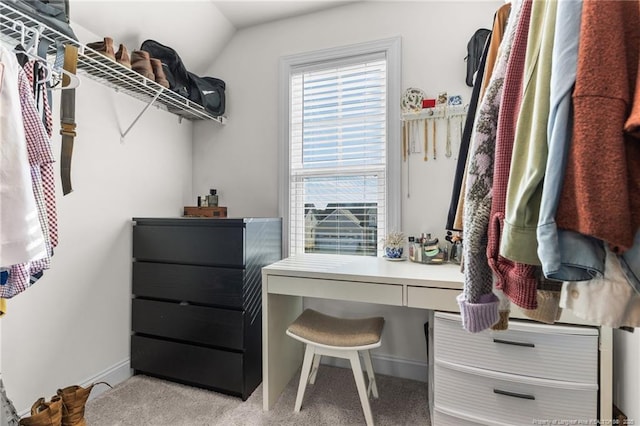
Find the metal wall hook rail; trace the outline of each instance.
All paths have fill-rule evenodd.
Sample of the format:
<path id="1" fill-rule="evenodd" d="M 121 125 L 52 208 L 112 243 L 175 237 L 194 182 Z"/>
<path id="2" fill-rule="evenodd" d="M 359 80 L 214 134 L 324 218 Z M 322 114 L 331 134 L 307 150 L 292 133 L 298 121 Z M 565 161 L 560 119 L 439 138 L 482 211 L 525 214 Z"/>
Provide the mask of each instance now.
<path id="1" fill-rule="evenodd" d="M 431 108 L 425 108 L 418 112 L 408 112 L 402 114 L 402 121 L 409 121 L 429 119 L 446 119 L 456 117 L 461 117 L 466 116 L 468 109 L 468 105 L 463 106 L 454 105 L 456 106 L 438 106 Z"/>
<path id="2" fill-rule="evenodd" d="M 55 58 L 57 43 L 76 45 L 79 49 L 78 66 L 78 73 L 113 89 L 145 102 L 149 105 L 155 104 L 158 108 L 189 120 L 209 120 L 223 124 L 227 121 L 225 116 L 215 116 L 209 113 L 200 105 L 150 80 L 89 48 L 13 8 L 2 1 L 0 5 L 0 41 L 9 44 L 13 47 L 24 40 L 21 36 L 23 31 L 40 30 L 40 37 L 48 40 L 50 44 L 47 54 L 47 58 Z M 52 64 L 54 59 L 49 59 Z"/>

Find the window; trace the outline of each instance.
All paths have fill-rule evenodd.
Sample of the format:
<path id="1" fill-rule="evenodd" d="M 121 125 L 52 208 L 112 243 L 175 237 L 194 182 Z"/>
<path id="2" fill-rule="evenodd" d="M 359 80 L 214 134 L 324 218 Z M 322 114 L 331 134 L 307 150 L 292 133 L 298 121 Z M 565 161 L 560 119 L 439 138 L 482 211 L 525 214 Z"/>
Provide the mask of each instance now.
<path id="1" fill-rule="evenodd" d="M 399 117 L 400 39 L 393 39 L 283 58 L 281 65 L 282 96 L 281 101 L 281 157 L 280 206 L 285 225 L 285 245 L 289 254 L 304 253 L 324 253 L 378 255 L 379 241 L 387 230 L 399 229 L 400 191 L 399 160 Z"/>

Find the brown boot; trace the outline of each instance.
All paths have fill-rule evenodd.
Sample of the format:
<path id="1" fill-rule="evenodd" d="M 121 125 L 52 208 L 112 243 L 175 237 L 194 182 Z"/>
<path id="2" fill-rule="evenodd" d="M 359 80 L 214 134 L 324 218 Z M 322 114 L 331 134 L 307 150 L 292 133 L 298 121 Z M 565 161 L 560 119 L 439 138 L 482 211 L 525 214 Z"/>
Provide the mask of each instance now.
<path id="1" fill-rule="evenodd" d="M 145 51 L 139 50 L 134 50 L 131 55 L 131 60 L 132 70 L 137 72 L 150 80 L 155 81 L 155 76 L 151 65 L 149 53 Z"/>
<path id="2" fill-rule="evenodd" d="M 169 82 L 166 78 L 163 68 L 162 62 L 158 59 L 150 58 L 152 69 L 155 76 L 155 81 L 159 84 L 166 88 L 170 88 Z"/>
<path id="3" fill-rule="evenodd" d="M 86 420 L 84 419 L 85 405 L 94 386 L 98 384 L 104 384 L 110 387 L 112 386 L 105 382 L 97 382 L 85 388 L 77 385 L 69 386 L 65 388 L 57 390 L 57 394 L 62 400 L 62 417 L 61 426 L 86 426 Z"/>
<path id="4" fill-rule="evenodd" d="M 104 40 L 100 42 L 96 42 L 88 43 L 87 46 L 88 47 L 109 58 L 115 61 L 115 54 L 113 44 L 113 39 L 109 37 L 104 37 Z"/>
<path id="5" fill-rule="evenodd" d="M 31 412 L 31 416 L 24 418 L 19 421 L 19 426 L 60 426 L 62 423 L 62 399 L 57 395 L 52 397 L 50 402 L 45 402 L 45 398 L 40 398 L 32 405 Z"/>
<path id="6" fill-rule="evenodd" d="M 128 50 L 125 45 L 121 44 L 119 45 L 119 49 L 115 54 L 115 59 L 117 62 L 130 69 L 132 68 L 131 63 L 131 61 Z"/>

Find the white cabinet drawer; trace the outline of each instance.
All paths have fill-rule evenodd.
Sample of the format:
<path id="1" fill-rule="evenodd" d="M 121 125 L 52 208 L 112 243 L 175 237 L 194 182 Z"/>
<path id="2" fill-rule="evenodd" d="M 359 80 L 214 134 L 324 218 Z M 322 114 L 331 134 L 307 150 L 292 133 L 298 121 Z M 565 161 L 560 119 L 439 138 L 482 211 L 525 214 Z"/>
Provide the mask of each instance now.
<path id="1" fill-rule="evenodd" d="M 539 378 L 594 384 L 598 383 L 598 329 L 589 327 L 575 327 L 539 324 L 520 321 L 510 321 L 508 330 L 504 331 L 485 330 L 479 333 L 470 333 L 463 329 L 459 315 L 440 313 L 436 313 L 434 329 L 435 359 L 479 368 Z"/>
<path id="2" fill-rule="evenodd" d="M 482 423 L 479 423 L 459 417 L 459 413 L 446 413 L 440 410 L 434 410 L 432 422 L 432 426 L 482 426 Z"/>
<path id="3" fill-rule="evenodd" d="M 463 413 L 461 417 L 477 419 L 478 423 L 489 425 L 531 425 L 536 420 L 558 419 L 576 421 L 597 419 L 597 385 L 557 381 L 519 376 L 474 368 L 435 360 L 435 391 L 434 410 Z"/>

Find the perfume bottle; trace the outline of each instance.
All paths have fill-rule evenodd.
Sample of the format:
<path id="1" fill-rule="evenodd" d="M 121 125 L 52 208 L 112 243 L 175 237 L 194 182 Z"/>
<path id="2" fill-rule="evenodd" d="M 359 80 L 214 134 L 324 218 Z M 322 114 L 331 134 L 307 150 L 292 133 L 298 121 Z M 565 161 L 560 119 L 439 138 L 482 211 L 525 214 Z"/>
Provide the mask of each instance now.
<path id="1" fill-rule="evenodd" d="M 210 194 L 206 196 L 207 204 L 210 207 L 218 207 L 218 199 L 217 190 L 215 189 L 210 189 Z"/>
<path id="2" fill-rule="evenodd" d="M 415 239 L 413 236 L 409 236 L 408 238 L 408 242 L 409 258 L 411 261 L 415 261 Z"/>

